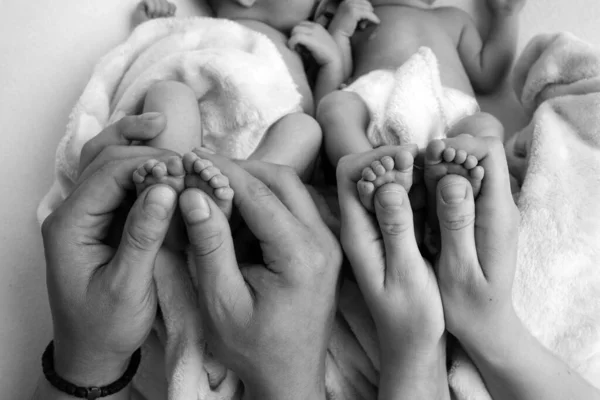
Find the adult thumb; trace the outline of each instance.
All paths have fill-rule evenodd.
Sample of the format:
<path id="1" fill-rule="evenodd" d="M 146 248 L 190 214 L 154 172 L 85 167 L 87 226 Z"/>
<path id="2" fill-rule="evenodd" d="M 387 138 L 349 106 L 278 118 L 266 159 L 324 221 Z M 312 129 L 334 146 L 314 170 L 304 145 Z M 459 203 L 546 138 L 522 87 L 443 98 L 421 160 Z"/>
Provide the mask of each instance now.
<path id="1" fill-rule="evenodd" d="M 116 270 L 117 277 L 120 281 L 130 280 L 139 286 L 139 282 L 151 282 L 153 269 L 156 258 L 168 230 L 175 207 L 177 195 L 173 189 L 166 185 L 156 185 L 149 188 L 138 197 L 128 216 L 119 247 L 113 261 L 113 266 Z"/>
<path id="2" fill-rule="evenodd" d="M 232 312 L 238 298 L 232 294 L 242 295 L 247 292 L 244 281 L 238 266 L 228 220 L 208 195 L 199 189 L 187 189 L 181 194 L 179 202 L 183 219 L 186 225 L 192 252 L 192 256 L 197 272 L 199 288 L 198 295 L 205 298 L 204 304 L 218 304 L 222 307 L 229 308 Z"/>

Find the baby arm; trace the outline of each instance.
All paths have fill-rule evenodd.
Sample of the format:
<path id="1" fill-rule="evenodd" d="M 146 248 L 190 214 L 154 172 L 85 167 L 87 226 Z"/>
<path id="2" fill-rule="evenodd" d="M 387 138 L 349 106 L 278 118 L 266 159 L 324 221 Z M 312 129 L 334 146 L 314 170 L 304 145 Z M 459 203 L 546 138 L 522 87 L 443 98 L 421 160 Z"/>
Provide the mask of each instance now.
<path id="1" fill-rule="evenodd" d="M 348 79 L 351 75 L 353 70 L 353 64 L 351 42 L 351 38 L 357 29 L 363 29 L 369 23 L 378 24 L 380 21 L 373 11 L 373 7 L 368 0 L 345 0 L 340 5 L 328 28 L 329 32 L 337 45 L 340 52 L 343 66 L 344 76 L 344 81 Z"/>
<path id="2" fill-rule="evenodd" d="M 324 27 L 314 22 L 304 21 L 296 26 L 293 30 L 288 45 L 290 48 L 296 50 L 300 46 L 305 47 L 311 54 L 317 63 L 319 68 L 313 92 L 316 106 L 318 105 L 321 99 L 330 93 L 338 89 L 344 79 L 342 63 L 339 51 L 331 36 Z"/>
<path id="3" fill-rule="evenodd" d="M 519 12 L 523 7 L 525 0 L 488 0 L 488 5 L 491 11 L 491 25 L 486 40 L 482 39 L 471 18 L 462 12 L 463 24 L 458 45 L 458 52 L 472 84 L 476 91 L 484 93 L 492 92 L 501 85 L 504 79 L 509 72 L 515 57 L 517 44 L 519 23 L 518 18 Z"/>

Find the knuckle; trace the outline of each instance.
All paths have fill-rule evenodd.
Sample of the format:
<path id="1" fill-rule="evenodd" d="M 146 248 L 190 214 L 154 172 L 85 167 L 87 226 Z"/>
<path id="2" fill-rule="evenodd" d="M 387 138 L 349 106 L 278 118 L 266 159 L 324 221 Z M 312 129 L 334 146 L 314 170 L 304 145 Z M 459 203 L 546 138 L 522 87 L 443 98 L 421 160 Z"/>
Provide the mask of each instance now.
<path id="1" fill-rule="evenodd" d="M 224 232 L 218 229 L 207 231 L 200 235 L 192 236 L 192 245 L 196 256 L 200 257 L 204 257 L 216 252 L 220 250 L 223 246 L 225 242 L 225 237 Z"/>
<path id="2" fill-rule="evenodd" d="M 260 200 L 274 196 L 274 195 L 267 185 L 257 179 L 253 179 L 252 181 L 247 184 L 248 195 L 250 199 L 255 201 Z"/>
<path id="3" fill-rule="evenodd" d="M 453 231 L 461 230 L 470 225 L 474 222 L 475 218 L 475 214 L 474 210 L 464 211 L 466 210 L 450 210 L 444 217 L 439 219 L 444 228 L 448 230 Z"/>
<path id="4" fill-rule="evenodd" d="M 379 224 L 381 231 L 389 236 L 403 237 L 408 235 L 412 230 L 412 224 L 407 221 L 394 221 L 390 222 L 380 222 Z"/>
<path id="5" fill-rule="evenodd" d="M 126 231 L 124 235 L 124 239 L 129 247 L 139 251 L 145 251 L 153 247 L 157 240 L 158 236 L 154 230 L 150 229 L 146 226 L 141 226 L 136 224 L 132 224 Z"/>

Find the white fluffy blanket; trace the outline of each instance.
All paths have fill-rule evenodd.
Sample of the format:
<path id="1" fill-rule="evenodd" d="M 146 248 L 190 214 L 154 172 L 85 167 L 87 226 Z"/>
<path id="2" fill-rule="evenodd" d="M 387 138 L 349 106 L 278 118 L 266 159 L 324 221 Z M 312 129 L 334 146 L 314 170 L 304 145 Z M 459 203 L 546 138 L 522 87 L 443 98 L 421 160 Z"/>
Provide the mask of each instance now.
<path id="1" fill-rule="evenodd" d="M 413 143 L 423 148 L 432 140 L 442 138 L 453 125 L 465 117 L 480 110 L 475 98 L 460 91 L 442 86 L 437 58 L 430 48 L 421 47 L 417 52 L 395 71 L 391 70 L 375 70 L 361 77 L 344 90 L 357 93 L 366 104 L 370 114 L 370 123 L 366 134 L 372 146 L 393 145 Z"/>
<path id="2" fill-rule="evenodd" d="M 66 134 L 59 144 L 56 155 L 56 181 L 38 209 L 38 220 L 43 220 L 70 192 L 77 177 L 81 150 L 84 144 L 108 125 L 127 115 L 137 114 L 142 108 L 145 95 L 152 84 L 165 80 L 176 80 L 185 83 L 196 92 L 202 123 L 203 145 L 221 154 L 238 159 L 247 158 L 256 148 L 267 129 L 282 116 L 299 111 L 301 98 L 280 54 L 273 43 L 263 35 L 232 21 L 219 19 L 194 17 L 185 19 L 177 18 L 151 20 L 137 27 L 127 40 L 107 54 L 96 66 L 90 80 L 70 116 Z"/>
<path id="3" fill-rule="evenodd" d="M 600 389 L 600 51 L 569 34 L 537 36 L 526 48 L 516 67 L 515 74 L 515 89 L 524 107 L 532 117 L 531 124 L 517 135 L 531 136 L 532 140 L 527 172 L 518 202 L 521 213 L 518 266 L 514 287 L 514 301 L 518 314 L 533 334 L 546 346 Z M 456 398 L 463 400 L 486 400 L 491 399 L 480 376 L 469 360 L 463 355 L 457 355 L 449 377 Z M 507 145 L 507 151 L 511 152 L 514 141 Z"/>

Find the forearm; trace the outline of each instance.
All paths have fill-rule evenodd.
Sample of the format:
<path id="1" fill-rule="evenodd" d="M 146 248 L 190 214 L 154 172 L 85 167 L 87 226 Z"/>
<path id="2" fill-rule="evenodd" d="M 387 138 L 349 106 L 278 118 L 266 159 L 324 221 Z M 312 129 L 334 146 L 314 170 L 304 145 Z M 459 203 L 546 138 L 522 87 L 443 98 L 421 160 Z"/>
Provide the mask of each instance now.
<path id="1" fill-rule="evenodd" d="M 447 377 L 445 340 L 442 340 L 439 344 L 428 350 L 408 354 L 396 361 L 386 361 L 382 358 L 382 369 L 380 375 L 379 391 L 378 400 L 413 399 L 443 400 L 450 399 Z"/>
<path id="2" fill-rule="evenodd" d="M 474 80 L 474 85 L 480 92 L 489 92 L 495 90 L 504 80 L 510 71 L 514 60 L 517 46 L 518 34 L 519 26 L 518 15 L 502 15 L 492 18 L 490 30 L 479 54 L 477 72 Z"/>
<path id="3" fill-rule="evenodd" d="M 501 331 L 495 330 L 493 334 L 487 337 L 494 339 L 476 346 L 464 346 L 481 373 L 488 389 L 494 400 L 552 400 L 577 399 L 596 400 L 600 399 L 600 392 L 546 348 L 528 332 L 519 319 L 515 316 L 514 321 L 503 327 Z"/>
<path id="4" fill-rule="evenodd" d="M 339 51 L 341 56 L 343 75 L 343 82 L 350 78 L 353 70 L 353 64 L 352 49 L 351 45 L 350 38 L 344 34 L 339 32 L 331 32 L 332 36 L 337 45 Z"/>
<path id="5" fill-rule="evenodd" d="M 319 102 L 328 94 L 339 89 L 340 85 L 344 82 L 343 69 L 340 63 L 336 63 L 335 62 L 320 67 L 320 69 L 317 76 L 314 93 L 315 103 L 318 107 Z"/>

